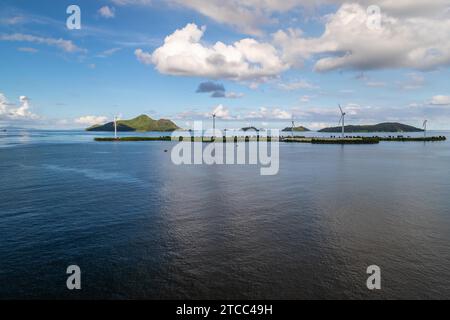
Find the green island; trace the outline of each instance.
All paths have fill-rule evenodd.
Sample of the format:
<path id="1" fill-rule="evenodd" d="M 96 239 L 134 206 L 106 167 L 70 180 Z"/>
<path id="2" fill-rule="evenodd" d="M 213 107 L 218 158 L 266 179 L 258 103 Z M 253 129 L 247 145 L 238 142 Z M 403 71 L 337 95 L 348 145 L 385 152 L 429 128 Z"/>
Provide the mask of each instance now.
<path id="1" fill-rule="evenodd" d="M 348 125 L 344 127 L 345 133 L 351 133 L 386 132 L 392 133 L 395 132 L 422 132 L 425 130 L 404 124 L 393 122 L 387 122 L 385 123 L 381 123 L 373 125 Z M 322 129 L 317 132 L 332 133 L 338 133 L 342 131 L 342 127 L 340 126 L 338 127 L 331 127 Z"/>
<path id="2" fill-rule="evenodd" d="M 287 127 L 282 130 L 282 132 L 293 132 L 291 131 L 298 132 L 307 132 L 311 131 L 311 130 L 303 126 L 297 126 L 293 128 L 291 127 Z"/>
<path id="3" fill-rule="evenodd" d="M 180 129 L 175 123 L 170 120 L 164 119 L 155 120 L 146 115 L 142 115 L 130 120 L 117 120 L 117 132 L 131 132 L 135 131 L 142 132 L 149 132 L 153 131 L 162 132 L 172 132 Z M 87 131 L 97 131 L 114 132 L 114 122 L 109 122 L 102 125 L 95 125 L 90 127 L 85 130 Z"/>
<path id="4" fill-rule="evenodd" d="M 251 126 L 251 127 L 247 127 L 241 128 L 241 131 L 245 132 L 249 131 L 253 131 L 258 132 L 262 130 L 255 128 L 257 127 Z"/>

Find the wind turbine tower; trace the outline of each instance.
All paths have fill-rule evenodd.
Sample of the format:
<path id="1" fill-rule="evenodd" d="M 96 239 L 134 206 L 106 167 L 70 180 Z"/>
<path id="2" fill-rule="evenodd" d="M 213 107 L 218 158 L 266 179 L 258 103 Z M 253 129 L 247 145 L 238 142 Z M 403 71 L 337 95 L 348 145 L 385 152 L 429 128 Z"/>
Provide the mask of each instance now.
<path id="1" fill-rule="evenodd" d="M 424 134 L 425 139 L 427 135 L 427 126 L 428 120 L 424 120 L 423 124 Z"/>
<path id="2" fill-rule="evenodd" d="M 118 117 L 116 116 L 114 116 L 114 136 L 116 140 L 117 138 L 117 123 Z"/>
<path id="3" fill-rule="evenodd" d="M 215 125 L 215 121 L 216 115 L 214 112 L 212 116 L 213 118 L 213 138 L 215 138 L 216 134 Z"/>
<path id="4" fill-rule="evenodd" d="M 340 103 L 339 106 L 339 108 L 341 113 L 341 117 L 339 123 L 340 125 L 342 122 L 342 138 L 345 138 L 345 116 L 346 114 L 341 107 Z"/>
<path id="5" fill-rule="evenodd" d="M 294 137 L 294 126 L 295 128 L 294 121 L 294 117 L 292 117 L 292 124 L 291 133 L 293 139 Z"/>

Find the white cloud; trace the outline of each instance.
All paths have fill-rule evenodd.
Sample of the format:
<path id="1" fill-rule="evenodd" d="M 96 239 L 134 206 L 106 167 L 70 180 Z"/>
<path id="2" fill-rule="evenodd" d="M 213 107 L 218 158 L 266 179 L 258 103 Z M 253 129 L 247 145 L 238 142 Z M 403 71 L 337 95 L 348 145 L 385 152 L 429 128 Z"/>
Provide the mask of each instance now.
<path id="1" fill-rule="evenodd" d="M 221 104 L 214 108 L 214 109 L 211 114 L 215 114 L 217 118 L 221 119 L 228 120 L 232 119 L 232 117 L 229 109 Z M 205 117 L 207 117 L 211 115 L 205 114 Z"/>
<path id="2" fill-rule="evenodd" d="M 314 68 L 318 71 L 327 71 L 337 69 L 351 69 L 362 70 L 394 68 L 432 69 L 444 65 L 450 64 L 450 43 L 448 36 L 450 29 L 450 19 L 433 16 L 423 16 L 419 17 L 408 15 L 399 16 L 389 15 L 389 12 L 396 12 L 407 9 L 406 3 L 413 5 L 413 1 L 403 0 L 401 6 L 389 6 L 389 2 L 381 1 L 387 7 L 382 7 L 381 29 L 368 28 L 365 23 L 370 20 L 365 8 L 362 4 L 352 3 L 343 4 L 336 13 L 328 16 L 324 33 L 319 37 L 305 37 L 302 31 L 290 29 L 286 31 L 279 31 L 274 34 L 274 41 L 283 51 L 283 57 L 287 62 L 300 67 L 304 60 L 316 57 L 318 58 Z M 439 1 L 442 6 L 443 1 Z"/>
<path id="3" fill-rule="evenodd" d="M 273 123 L 290 123 L 293 116 L 296 124 L 305 126 L 312 129 L 318 129 L 331 126 L 338 126 L 338 122 L 340 117 L 340 112 L 337 106 L 304 106 L 287 109 L 262 107 L 255 110 L 242 109 L 233 111 L 228 108 L 223 106 L 219 106 L 214 110 L 210 112 L 188 111 L 183 112 L 176 115 L 176 119 L 183 120 L 199 120 L 210 121 L 213 111 L 216 111 L 222 120 L 226 120 L 234 122 L 243 122 L 248 121 L 254 123 L 256 120 Z M 428 119 L 434 128 L 448 128 L 448 119 L 450 119 L 450 109 L 445 105 L 433 105 L 419 104 L 399 106 L 394 107 L 388 106 L 381 106 L 361 105 L 354 103 L 347 103 L 342 106 L 347 114 L 346 123 L 351 125 L 370 124 L 374 124 L 384 122 L 399 122 L 420 127 L 423 122 L 424 118 Z M 450 97 L 444 98 L 439 98 L 434 102 L 445 103 L 450 103 Z"/>
<path id="4" fill-rule="evenodd" d="M 73 121 L 77 124 L 86 125 L 92 126 L 90 125 L 101 124 L 107 122 L 108 118 L 104 116 L 100 116 L 88 115 L 87 116 L 83 116 L 76 119 Z"/>
<path id="5" fill-rule="evenodd" d="M 350 1 L 346 0 L 285 0 L 281 1 L 273 0 L 210 0 L 206 1 L 202 0 L 169 0 L 172 2 L 184 7 L 192 9 L 210 18 L 219 23 L 229 25 L 245 33 L 250 34 L 258 35 L 262 34 L 262 27 L 278 22 L 277 18 L 274 14 L 283 13 L 298 8 L 305 8 L 310 9 L 325 4 L 332 4 L 341 5 Z M 394 1 L 390 0 L 358 0 L 359 3 L 366 8 L 371 5 L 377 5 L 382 8 L 382 11 L 392 15 L 414 17 L 428 15 L 432 15 L 443 12 L 450 4 L 450 0 L 398 0 Z"/>
<path id="6" fill-rule="evenodd" d="M 59 39 L 53 38 L 48 38 L 19 33 L 12 34 L 0 34 L 0 41 L 7 41 L 28 42 L 40 44 L 44 44 L 57 47 L 67 52 L 84 52 L 87 50 L 77 47 L 71 40 L 67 40 L 60 38 Z"/>
<path id="7" fill-rule="evenodd" d="M 247 113 L 244 117 L 246 119 L 262 119 L 281 120 L 287 120 L 292 118 L 292 114 L 290 112 L 277 108 L 270 109 L 265 107 L 261 107 L 256 111 L 252 111 Z"/>
<path id="8" fill-rule="evenodd" d="M 165 38 L 164 45 L 158 48 L 152 53 L 147 53 L 140 49 L 135 50 L 135 54 L 139 61 L 145 64 L 154 64 L 159 73 L 182 76 L 195 76 L 213 79 L 226 79 L 238 81 L 253 81 L 262 82 L 277 76 L 290 67 L 279 58 L 276 48 L 267 43 L 262 43 L 250 38 L 243 39 L 229 46 L 219 41 L 210 47 L 201 42 L 206 27 L 199 28 L 196 24 L 188 24 L 183 29 L 179 29 Z"/>
<path id="9" fill-rule="evenodd" d="M 24 96 L 19 96 L 19 104 L 17 105 L 8 102 L 8 101 L 4 94 L 0 93 L 0 120 L 35 120 L 40 117 L 30 111 L 30 101 L 28 97 Z"/>
<path id="10" fill-rule="evenodd" d="M 214 113 L 218 119 L 225 120 L 236 120 L 238 117 L 232 115 L 231 110 L 227 107 L 221 104 L 213 108 L 211 111 L 207 112 L 196 111 L 194 110 L 185 111 L 178 113 L 173 117 L 177 120 L 204 120 L 211 119 Z"/>
<path id="11" fill-rule="evenodd" d="M 3 115 L 7 114 L 8 102 L 4 94 L 0 93 L 0 116 L 5 116 Z"/>
<path id="12" fill-rule="evenodd" d="M 273 22 L 269 15 L 266 11 L 263 4 L 256 3 L 257 1 L 248 1 L 229 0 L 225 1 L 221 0 L 210 0 L 206 1 L 198 0 L 173 0 L 171 1 L 185 7 L 192 9 L 212 19 L 217 22 L 229 25 L 247 34 L 257 35 L 261 35 L 260 25 Z M 281 3 L 285 1 L 263 1 L 275 4 L 277 2 Z"/>
<path id="13" fill-rule="evenodd" d="M 298 80 L 300 81 L 296 81 L 288 83 L 281 83 L 277 86 L 280 86 L 278 87 L 284 90 L 291 91 L 302 89 L 317 89 L 318 87 L 312 84 L 305 80 Z"/>
<path id="14" fill-rule="evenodd" d="M 114 4 L 122 6 L 133 5 L 149 5 L 153 2 L 150 0 L 111 0 Z"/>
<path id="15" fill-rule="evenodd" d="M 24 22 L 25 18 L 24 16 L 12 16 L 10 17 L 0 18 L 0 25 L 16 25 L 21 23 Z"/>
<path id="16" fill-rule="evenodd" d="M 105 58 L 111 56 L 122 49 L 122 48 L 115 47 L 117 48 L 112 48 L 104 51 L 98 54 L 97 57 L 100 58 Z"/>
<path id="17" fill-rule="evenodd" d="M 450 105 L 450 96 L 442 95 L 437 95 L 432 97 L 430 104 L 435 105 Z"/>
<path id="18" fill-rule="evenodd" d="M 105 18 L 114 18 L 115 16 L 115 7 L 103 6 L 98 11 L 101 16 Z"/>
<path id="19" fill-rule="evenodd" d="M 385 87 L 387 84 L 385 82 L 377 81 L 370 81 L 366 82 L 366 84 L 368 87 L 380 88 L 378 87 Z"/>
<path id="20" fill-rule="evenodd" d="M 292 113 L 287 111 L 280 108 L 272 108 L 262 107 L 254 111 L 242 110 L 233 114 L 231 110 L 227 107 L 220 104 L 214 108 L 211 112 L 187 111 L 179 113 L 175 116 L 175 119 L 182 120 L 182 119 L 187 120 L 202 119 L 204 120 L 211 119 L 212 114 L 216 114 L 217 119 L 226 120 L 240 121 L 249 120 L 257 120 L 273 121 L 288 120 L 292 118 Z"/>
<path id="21" fill-rule="evenodd" d="M 225 98 L 232 99 L 238 99 L 244 97 L 244 93 L 228 92 L 225 93 Z"/>

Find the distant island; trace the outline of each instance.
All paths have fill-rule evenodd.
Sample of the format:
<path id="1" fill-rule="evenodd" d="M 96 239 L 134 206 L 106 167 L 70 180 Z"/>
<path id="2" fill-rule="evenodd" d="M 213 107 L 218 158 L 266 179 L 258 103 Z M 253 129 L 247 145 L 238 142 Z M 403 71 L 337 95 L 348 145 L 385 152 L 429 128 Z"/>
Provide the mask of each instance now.
<path id="1" fill-rule="evenodd" d="M 260 130 L 255 127 L 251 126 L 252 127 L 247 127 L 241 128 L 241 131 L 245 131 L 243 132 L 250 131 L 254 131 L 259 132 Z"/>
<path id="2" fill-rule="evenodd" d="M 374 125 L 349 125 L 344 127 L 346 133 L 354 133 L 375 132 L 423 132 L 422 129 L 407 125 L 399 123 L 394 123 L 388 122 L 386 123 L 382 123 Z M 332 127 L 326 128 L 319 130 L 319 132 L 332 133 L 338 133 L 342 131 L 342 127 Z"/>
<path id="3" fill-rule="evenodd" d="M 143 132 L 155 131 L 162 132 L 171 132 L 180 129 L 175 123 L 170 120 L 165 119 L 155 120 L 146 115 L 142 115 L 130 120 L 117 120 L 117 131 L 128 132 L 136 131 Z M 114 131 L 114 122 L 109 122 L 103 125 L 99 124 L 90 127 L 85 130 L 90 131 Z"/>
<path id="4" fill-rule="evenodd" d="M 306 132 L 311 130 L 307 128 L 302 126 L 298 126 L 293 128 L 291 127 L 287 127 L 282 130 L 284 132 L 293 132 L 291 131 L 298 132 Z"/>

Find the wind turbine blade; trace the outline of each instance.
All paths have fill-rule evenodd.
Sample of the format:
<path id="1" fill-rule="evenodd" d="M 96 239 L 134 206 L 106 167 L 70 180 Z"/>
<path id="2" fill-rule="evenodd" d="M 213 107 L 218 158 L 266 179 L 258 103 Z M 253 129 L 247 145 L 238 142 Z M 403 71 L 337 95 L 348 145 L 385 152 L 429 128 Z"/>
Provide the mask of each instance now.
<path id="1" fill-rule="evenodd" d="M 341 107 L 340 103 L 339 105 L 338 105 L 341 112 L 342 115 L 344 113 L 342 108 Z"/>
<path id="2" fill-rule="evenodd" d="M 342 122 L 344 116 L 342 115 L 339 121 L 338 125 L 340 125 Z"/>

